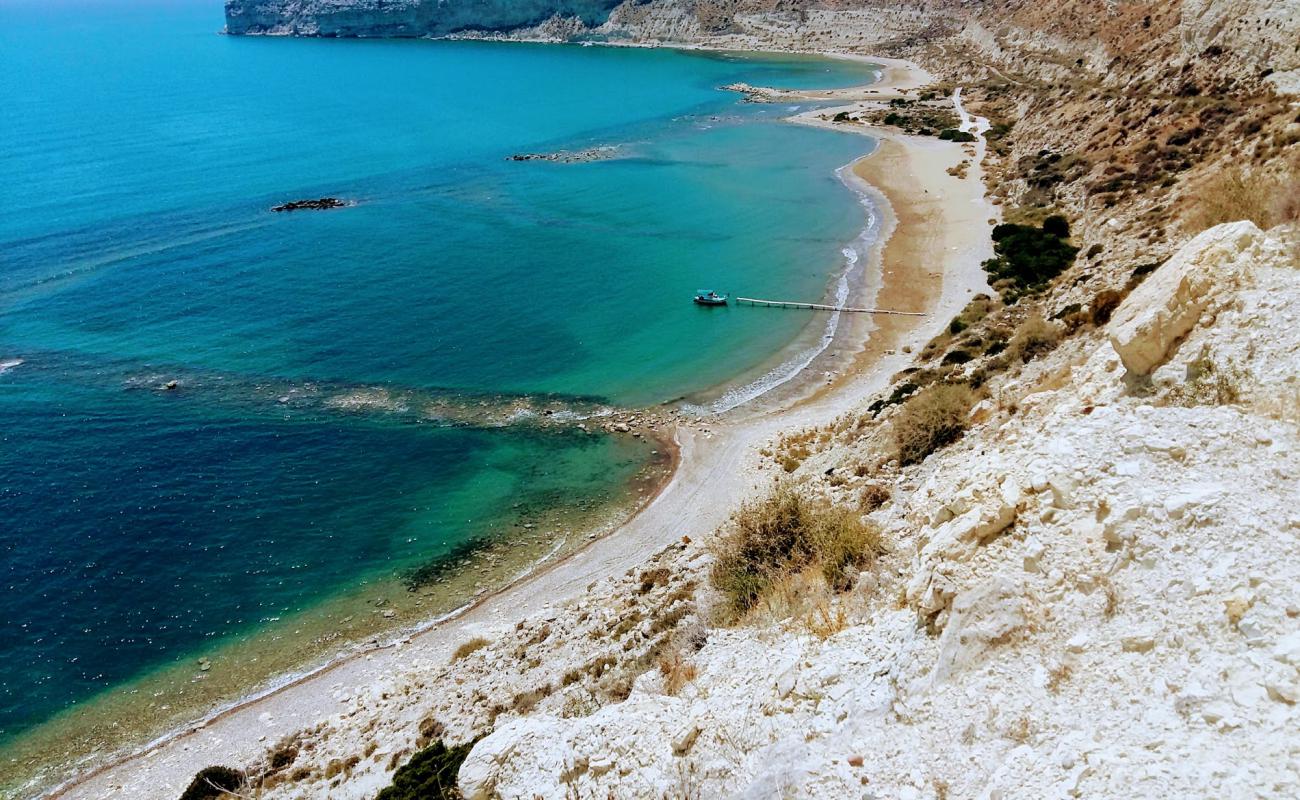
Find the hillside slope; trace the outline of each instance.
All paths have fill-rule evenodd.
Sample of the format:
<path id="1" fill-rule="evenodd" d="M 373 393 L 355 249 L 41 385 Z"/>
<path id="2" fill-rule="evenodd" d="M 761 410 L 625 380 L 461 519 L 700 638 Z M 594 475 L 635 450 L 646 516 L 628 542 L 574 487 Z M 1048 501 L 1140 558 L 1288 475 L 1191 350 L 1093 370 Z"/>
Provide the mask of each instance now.
<path id="1" fill-rule="evenodd" d="M 478 743 L 460 771 L 466 798 L 546 796 L 687 797 L 913 797 L 1281 797 L 1300 793 L 1300 774 L 1292 757 L 1300 715 L 1300 521 L 1292 497 L 1300 475 L 1300 392 L 1293 355 L 1300 349 L 1294 308 L 1300 300 L 1300 270 L 1284 242 L 1244 222 L 1212 228 L 1182 248 L 1121 305 L 1108 326 L 1082 334 L 1017 374 L 993 379 L 979 422 L 959 443 L 912 467 L 835 482 L 827 479 L 887 452 L 887 424 L 839 426 L 799 470 L 806 488 L 849 506 L 868 485 L 885 487 L 889 499 L 867 517 L 882 530 L 887 555 L 845 595 L 803 593 L 763 610 L 738 627 L 711 629 L 688 659 L 692 677 L 673 688 L 667 670 L 645 672 L 627 699 L 586 716 L 543 714 L 515 718 Z M 702 566 L 688 561 L 680 568 L 703 579 Z"/>

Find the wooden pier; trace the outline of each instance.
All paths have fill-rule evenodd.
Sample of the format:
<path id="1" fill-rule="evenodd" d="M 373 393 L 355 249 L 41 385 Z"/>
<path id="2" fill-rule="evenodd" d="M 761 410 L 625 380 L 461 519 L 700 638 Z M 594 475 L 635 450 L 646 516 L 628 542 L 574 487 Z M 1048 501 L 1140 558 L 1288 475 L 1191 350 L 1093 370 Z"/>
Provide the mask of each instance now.
<path id="1" fill-rule="evenodd" d="M 844 312 L 923 317 L 926 313 L 894 310 L 840 306 L 812 303 L 789 301 L 760 299 L 743 297 L 736 297 L 736 302 L 760 306 L 826 311 L 837 311 Z"/>

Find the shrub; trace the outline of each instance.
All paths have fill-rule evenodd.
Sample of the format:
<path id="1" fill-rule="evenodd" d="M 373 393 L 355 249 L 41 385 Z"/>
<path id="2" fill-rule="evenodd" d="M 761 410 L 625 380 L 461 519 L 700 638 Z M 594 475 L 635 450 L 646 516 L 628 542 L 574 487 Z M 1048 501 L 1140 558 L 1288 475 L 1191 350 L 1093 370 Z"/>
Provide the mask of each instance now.
<path id="1" fill-rule="evenodd" d="M 675 652 L 671 654 L 663 654 L 658 661 L 658 667 L 664 679 L 664 692 L 671 696 L 676 696 L 684 686 L 694 680 L 697 675 L 697 667 L 691 662 L 683 659 L 680 652 Z"/>
<path id="2" fill-rule="evenodd" d="M 1061 337 L 1059 329 L 1036 314 L 1026 319 L 1019 327 L 1008 344 L 1007 353 L 1011 360 L 1026 363 L 1039 356 L 1049 352 L 1057 346 Z"/>
<path id="3" fill-rule="evenodd" d="M 489 640 L 483 637 L 474 637 L 460 645 L 454 652 L 451 658 L 452 663 L 458 661 L 467 657 L 478 650 L 489 645 Z"/>
<path id="4" fill-rule="evenodd" d="M 864 487 L 860 494 L 859 501 L 861 510 L 865 513 L 869 513 L 879 508 L 891 499 L 891 493 L 887 488 L 879 484 L 872 483 Z"/>
<path id="5" fill-rule="evenodd" d="M 1105 325 L 1123 300 L 1123 295 L 1118 291 L 1111 289 L 1105 289 L 1094 296 L 1089 308 L 1091 322 L 1097 326 Z"/>
<path id="6" fill-rule="evenodd" d="M 1170 404 L 1190 407 L 1200 405 L 1234 405 L 1241 401 L 1241 385 L 1247 375 L 1233 364 L 1220 366 L 1205 355 L 1187 365 L 1185 382 L 1171 389 L 1166 398 Z"/>
<path id="7" fill-rule="evenodd" d="M 1005 301 L 1012 304 L 1024 294 L 1040 290 L 1073 262 L 1078 249 L 1067 242 L 1069 227 L 1063 217 L 1049 216 L 1040 227 L 1015 224 L 999 224 L 993 230 L 995 257 L 984 262 L 983 267 L 1000 287 Z"/>
<path id="8" fill-rule="evenodd" d="M 907 400 L 893 420 L 892 431 L 900 464 L 906 465 L 920 462 L 938 449 L 958 439 L 968 426 L 968 415 L 975 402 L 975 394 L 967 384 L 933 384 Z"/>
<path id="9" fill-rule="evenodd" d="M 1070 234 L 1070 228 L 1067 219 L 1061 215 L 1052 215 L 1045 218 L 1040 226 L 1043 233 L 1063 239 L 1069 238 Z"/>
<path id="10" fill-rule="evenodd" d="M 395 772 L 392 785 L 379 792 L 375 800 L 460 800 L 461 795 L 457 787 L 457 772 L 474 744 L 469 742 L 449 748 L 440 739 L 428 747 L 417 752 L 408 763 Z"/>
<path id="11" fill-rule="evenodd" d="M 781 486 L 766 499 L 744 506 L 734 515 L 731 528 L 717 543 L 715 562 L 711 572 L 711 582 L 722 593 L 731 612 L 739 616 L 760 602 L 784 576 L 812 567 L 818 568 L 827 584 L 838 590 L 849 588 L 856 570 L 872 561 L 879 548 L 879 535 L 875 527 L 864 522 L 857 512 L 809 499 L 789 486 Z"/>
<path id="12" fill-rule="evenodd" d="M 973 142 L 977 140 L 976 136 L 968 132 L 953 128 L 941 130 L 938 136 L 939 139 L 957 142 Z"/>
<path id="13" fill-rule="evenodd" d="M 246 778 L 245 773 L 232 768 L 221 766 L 209 766 L 199 771 L 181 796 L 179 800 L 214 800 L 228 793 L 236 792 L 245 786 Z"/>
<path id="14" fill-rule="evenodd" d="M 1300 218 L 1300 158 L 1287 165 L 1280 174 L 1269 174 L 1250 170 L 1246 167 L 1226 168 L 1212 176 L 1203 184 L 1185 218 L 1186 227 L 1194 233 L 1223 223 L 1247 219 L 1263 229 Z"/>
<path id="15" fill-rule="evenodd" d="M 271 772 L 276 772 L 286 768 L 291 765 L 296 759 L 299 753 L 298 747 L 291 741 L 280 744 L 269 754 L 268 761 L 268 770 Z"/>

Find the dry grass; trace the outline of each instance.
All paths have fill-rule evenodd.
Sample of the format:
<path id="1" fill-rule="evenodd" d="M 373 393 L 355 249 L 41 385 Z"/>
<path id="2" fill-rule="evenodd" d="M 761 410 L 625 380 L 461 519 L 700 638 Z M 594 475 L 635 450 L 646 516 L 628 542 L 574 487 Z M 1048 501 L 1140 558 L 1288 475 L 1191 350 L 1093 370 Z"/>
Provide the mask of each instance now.
<path id="1" fill-rule="evenodd" d="M 936 450 L 958 439 L 968 426 L 969 413 L 975 402 L 975 393 L 967 384 L 933 384 L 910 397 L 902 406 L 892 422 L 892 432 L 899 462 L 903 465 L 919 463 Z"/>
<path id="2" fill-rule="evenodd" d="M 1094 296 L 1089 307 L 1090 322 L 1095 326 L 1099 327 L 1108 323 L 1113 313 L 1123 301 L 1124 296 L 1121 292 L 1111 289 L 1104 289 Z"/>
<path id="3" fill-rule="evenodd" d="M 766 499 L 745 506 L 735 513 L 729 531 L 719 539 L 715 552 L 716 558 L 711 573 L 711 582 L 722 594 L 733 619 L 737 619 L 762 601 L 783 581 L 795 574 L 811 568 L 816 570 L 831 589 L 840 590 L 850 587 L 857 570 L 871 562 L 879 550 L 879 532 L 855 511 L 810 499 L 788 485 L 782 485 Z"/>
<path id="4" fill-rule="evenodd" d="M 1241 220 L 1250 220 L 1262 229 L 1269 229 L 1278 224 L 1300 220 L 1300 156 L 1284 164 L 1279 172 L 1269 173 L 1243 166 L 1225 168 L 1215 173 L 1202 183 L 1183 219 L 1188 232 L 1196 233 L 1219 224 Z"/>
<path id="5" fill-rule="evenodd" d="M 803 619 L 804 626 L 807 631 L 818 639 L 824 641 L 847 627 L 847 617 L 842 607 L 833 607 L 827 599 L 822 598 L 813 607 Z"/>
<path id="6" fill-rule="evenodd" d="M 1059 662 L 1049 672 L 1049 677 L 1046 689 L 1053 694 L 1059 694 L 1065 683 L 1072 677 L 1072 666 L 1067 662 Z"/>
<path id="7" fill-rule="evenodd" d="M 1099 582 L 1102 589 L 1105 601 L 1102 611 L 1104 617 L 1109 619 L 1114 617 L 1117 613 L 1121 604 L 1121 596 L 1118 588 L 1108 575 L 1102 575 Z"/>
<path id="8" fill-rule="evenodd" d="M 455 662 L 463 659 L 480 649 L 489 645 L 489 640 L 483 637 L 475 637 L 460 645 L 454 652 L 451 658 L 451 662 Z"/>
<path id="9" fill-rule="evenodd" d="M 1207 356 L 1203 356 L 1187 365 L 1185 382 L 1170 389 L 1163 398 L 1168 404 L 1189 407 L 1203 405 L 1235 405 L 1242 401 L 1241 384 L 1245 376 L 1244 372 L 1233 365 L 1218 365 Z"/>
<path id="10" fill-rule="evenodd" d="M 660 656 L 658 663 L 658 668 L 664 679 L 664 692 L 671 696 L 676 696 L 684 686 L 694 680 L 697 675 L 697 669 L 693 662 L 683 659 L 680 651 Z"/>
<path id="11" fill-rule="evenodd" d="M 859 497 L 860 509 L 865 513 L 869 513 L 878 509 L 891 499 L 891 491 L 881 484 L 871 483 L 862 488 Z"/>
<path id="12" fill-rule="evenodd" d="M 1034 314 L 1027 318 L 1016 330 L 1007 347 L 1007 357 L 1013 362 L 1026 363 L 1052 350 L 1060 343 L 1061 333 L 1058 327 L 1045 320 L 1040 315 Z"/>

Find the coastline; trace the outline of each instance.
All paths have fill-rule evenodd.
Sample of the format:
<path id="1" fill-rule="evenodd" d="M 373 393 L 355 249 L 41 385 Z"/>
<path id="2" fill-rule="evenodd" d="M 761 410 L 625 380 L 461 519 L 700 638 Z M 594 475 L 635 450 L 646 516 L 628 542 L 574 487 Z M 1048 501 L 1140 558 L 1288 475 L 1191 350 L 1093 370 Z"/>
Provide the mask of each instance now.
<path id="1" fill-rule="evenodd" d="M 583 594 L 595 581 L 633 569 L 682 535 L 701 535 L 718 527 L 737 504 L 761 490 L 770 479 L 758 457 L 758 448 L 783 431 L 827 422 L 861 404 L 911 358 L 898 349 L 923 343 L 984 283 L 980 266 L 987 244 L 987 219 L 995 213 L 984 197 L 978 161 L 964 180 L 945 172 L 964 157 L 958 145 L 855 128 L 881 140 L 876 153 L 854 162 L 845 179 L 876 199 L 883 218 L 865 270 L 881 278 L 874 291 L 880 305 L 915 300 L 930 315 L 917 321 L 905 318 L 855 319 L 837 333 L 854 340 L 852 362 L 792 407 L 768 411 L 740 409 L 743 413 L 698 428 L 679 424 L 673 434 L 679 450 L 677 467 L 655 496 L 628 523 L 563 559 L 544 566 L 415 633 L 376 650 L 350 654 L 330 666 L 238 704 L 197 725 L 166 735 L 139 751 L 114 760 L 55 789 L 51 797 L 171 797 L 181 791 L 197 769 L 212 763 L 240 763 L 254 760 L 270 742 L 340 709 L 329 684 L 370 685 L 393 672 L 396 664 L 417 659 L 444 661 L 467 636 L 508 630 L 518 619 L 542 615 Z M 843 92 L 834 99 L 870 99 L 906 85 L 898 75 L 906 69 L 895 62 L 882 83 Z M 797 116 L 793 121 L 850 131 L 815 118 L 834 110 L 820 109 Z M 925 72 L 918 69 L 902 76 L 914 80 Z"/>

